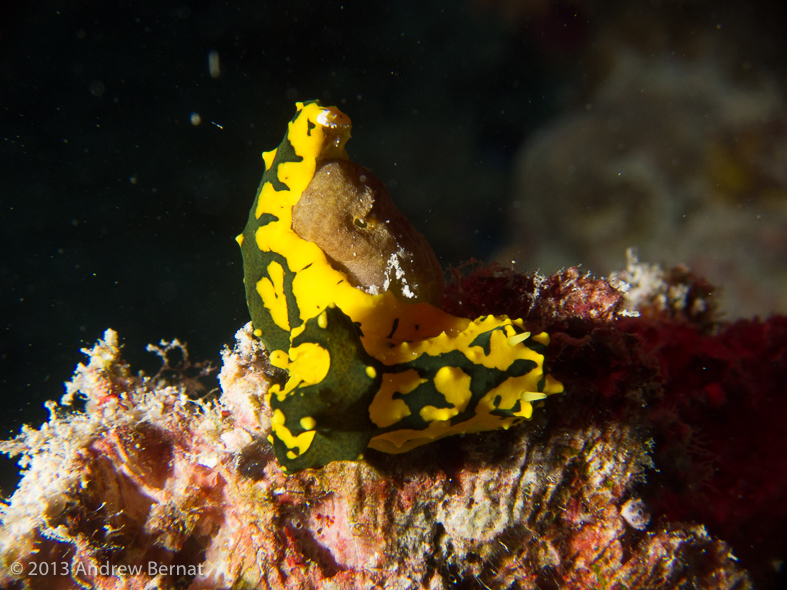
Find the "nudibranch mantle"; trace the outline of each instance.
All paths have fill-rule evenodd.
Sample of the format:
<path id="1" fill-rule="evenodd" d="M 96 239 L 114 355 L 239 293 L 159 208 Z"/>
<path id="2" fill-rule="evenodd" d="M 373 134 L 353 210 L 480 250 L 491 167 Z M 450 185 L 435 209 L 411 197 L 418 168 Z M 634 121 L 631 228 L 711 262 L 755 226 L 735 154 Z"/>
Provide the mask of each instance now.
<path id="1" fill-rule="evenodd" d="M 446 436 L 505 428 L 531 417 L 534 402 L 563 390 L 562 385 L 544 371 L 544 354 L 550 338 L 546 333 L 531 335 L 520 320 L 488 315 L 474 320 L 452 316 L 437 307 L 442 286 L 441 270 L 428 245 L 392 204 L 383 186 L 366 170 L 349 161 L 345 146 L 350 137 L 351 121 L 341 110 L 314 102 L 297 103 L 297 111 L 279 148 L 263 154 L 265 171 L 243 233 L 237 237 L 243 254 L 246 295 L 255 333 L 267 348 L 272 364 L 289 373 L 285 386 L 272 385 L 268 394 L 272 414 L 270 439 L 283 470 L 290 473 L 340 460 L 359 460 L 367 447 L 390 453 L 401 453 Z"/>

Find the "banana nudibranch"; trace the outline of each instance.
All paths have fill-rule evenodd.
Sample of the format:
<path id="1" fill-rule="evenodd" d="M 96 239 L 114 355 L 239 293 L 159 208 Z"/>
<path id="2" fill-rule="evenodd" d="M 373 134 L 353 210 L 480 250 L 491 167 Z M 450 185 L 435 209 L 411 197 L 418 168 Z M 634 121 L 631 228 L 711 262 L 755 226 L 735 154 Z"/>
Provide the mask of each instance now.
<path id="1" fill-rule="evenodd" d="M 255 335 L 263 341 L 273 365 L 288 372 L 285 386 L 272 385 L 268 393 L 272 416 L 270 441 L 285 473 L 321 467 L 332 461 L 361 459 L 366 448 L 397 454 L 450 435 L 508 428 L 532 416 L 533 403 L 563 390 L 563 385 L 545 372 L 544 354 L 550 338 L 546 333 L 530 334 L 521 320 L 487 315 L 474 320 L 452 316 L 439 308 L 443 285 L 440 266 L 425 240 L 396 209 L 383 185 L 367 170 L 351 162 L 344 147 L 350 137 L 351 120 L 337 108 L 311 101 L 296 104 L 297 110 L 279 147 L 263 154 L 265 170 L 243 233 L 237 237 L 243 254 L 246 295 Z"/>

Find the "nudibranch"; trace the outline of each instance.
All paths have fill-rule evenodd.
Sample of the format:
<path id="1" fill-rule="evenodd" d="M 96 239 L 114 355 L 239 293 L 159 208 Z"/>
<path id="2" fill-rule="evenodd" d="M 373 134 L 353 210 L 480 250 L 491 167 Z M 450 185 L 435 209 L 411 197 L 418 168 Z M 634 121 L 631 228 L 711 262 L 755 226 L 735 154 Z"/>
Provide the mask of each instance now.
<path id="1" fill-rule="evenodd" d="M 279 147 L 263 154 L 265 170 L 243 233 L 237 237 L 243 255 L 246 295 L 255 334 L 267 349 L 271 364 L 287 372 L 285 385 L 272 385 L 267 396 L 272 414 L 270 442 L 285 473 L 324 466 L 336 460 L 360 460 L 367 448 L 397 454 L 450 435 L 508 428 L 532 416 L 533 403 L 563 390 L 562 384 L 546 373 L 543 358 L 550 338 L 546 333 L 530 334 L 522 320 L 489 315 L 473 320 L 450 315 L 439 308 L 443 285 L 442 270 L 427 242 L 395 207 L 383 185 L 367 170 L 349 160 L 345 146 L 350 137 L 351 121 L 341 110 L 312 101 L 300 103 Z"/>

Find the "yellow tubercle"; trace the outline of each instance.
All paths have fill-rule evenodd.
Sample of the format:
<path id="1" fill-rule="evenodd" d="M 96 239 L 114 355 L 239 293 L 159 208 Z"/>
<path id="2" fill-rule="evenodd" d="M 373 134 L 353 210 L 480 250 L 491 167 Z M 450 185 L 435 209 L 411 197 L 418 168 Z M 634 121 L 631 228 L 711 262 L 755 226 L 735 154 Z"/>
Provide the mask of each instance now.
<path id="1" fill-rule="evenodd" d="M 312 443 L 316 435 L 316 431 L 306 431 L 295 437 L 285 425 L 285 418 L 281 410 L 275 410 L 271 419 L 272 433 L 274 437 L 280 441 L 287 447 L 289 459 L 292 459 L 305 453 Z"/>
<path id="2" fill-rule="evenodd" d="M 288 392 L 293 390 L 296 386 L 314 385 L 319 383 L 327 376 L 331 363 L 331 357 L 329 352 L 316 343 L 306 342 L 290 349 L 290 355 L 288 369 L 291 377 L 284 391 Z"/>
<path id="3" fill-rule="evenodd" d="M 257 284 L 257 290 L 266 308 L 270 311 L 273 321 L 284 330 L 290 331 L 286 298 L 284 292 L 284 271 L 280 263 L 273 260 L 268 266 L 268 277 L 263 277 Z"/>
<path id="4" fill-rule="evenodd" d="M 459 411 L 455 408 L 439 408 L 432 406 L 424 406 L 419 413 L 422 419 L 426 422 L 445 422 L 459 413 Z"/>
<path id="5" fill-rule="evenodd" d="M 511 346 L 515 346 L 527 340 L 531 336 L 530 332 L 523 332 L 525 333 L 515 335 L 510 337 L 508 341 Z"/>
<path id="6" fill-rule="evenodd" d="M 457 367 L 446 366 L 439 369 L 434 378 L 434 384 L 437 391 L 443 395 L 446 401 L 454 406 L 456 410 L 452 416 L 460 412 L 465 410 L 472 397 L 470 387 L 472 378 L 461 369 Z"/>
<path id="7" fill-rule="evenodd" d="M 398 373 L 385 373 L 379 391 L 369 407 L 369 416 L 373 423 L 380 428 L 385 428 L 395 424 L 411 414 L 409 407 L 403 399 L 394 399 L 394 394 L 405 395 L 427 381 L 420 377 L 416 370 L 410 370 Z"/>
<path id="8" fill-rule="evenodd" d="M 266 171 L 271 168 L 273 164 L 273 161 L 276 155 L 277 151 L 276 149 L 267 152 L 263 152 L 262 156 L 265 166 Z"/>
<path id="9" fill-rule="evenodd" d="M 279 350 L 274 351 L 269 353 L 269 359 L 272 365 L 279 368 L 287 370 L 289 362 L 288 354 L 283 351 Z M 255 335 L 260 338 L 260 335 L 257 335 L 255 330 Z"/>

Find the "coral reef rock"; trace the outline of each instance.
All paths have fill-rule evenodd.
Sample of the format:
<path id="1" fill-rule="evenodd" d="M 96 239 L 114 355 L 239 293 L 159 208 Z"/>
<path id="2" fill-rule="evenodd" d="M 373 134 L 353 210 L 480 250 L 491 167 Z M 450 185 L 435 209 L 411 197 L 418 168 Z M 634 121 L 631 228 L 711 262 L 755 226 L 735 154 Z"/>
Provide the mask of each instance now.
<path id="1" fill-rule="evenodd" d="M 37 430 L 29 427 L 0 447 L 6 454 L 19 455 L 24 479 L 3 508 L 0 536 L 0 586 L 11 588 L 375 588 L 749 588 L 750 580 L 726 543 L 710 535 L 704 527 L 651 516 L 641 493 L 653 459 L 644 413 L 638 411 L 654 374 L 642 370 L 625 383 L 623 401 L 570 388 L 529 422 L 507 430 L 448 438 L 399 456 L 368 451 L 364 462 L 339 461 L 287 477 L 276 461 L 269 443 L 270 415 L 264 396 L 270 384 L 282 379 L 247 326 L 238 332 L 234 351 L 224 350 L 220 397 L 212 400 L 193 399 L 186 384 L 135 376 L 121 358 L 117 335 L 112 330 L 90 351 L 88 365 L 79 365 L 61 404 L 50 403 L 51 419 Z M 560 309 L 603 323 L 625 315 L 621 295 L 611 284 L 572 271 L 549 278 L 527 278 L 530 291 L 522 296 L 532 309 L 535 289 L 567 296 L 574 302 L 552 306 L 552 322 L 561 323 Z M 556 349 L 570 352 L 571 345 L 588 341 L 565 336 Z M 496 290 L 495 275 L 483 273 L 478 285 Z M 577 284 L 588 290 L 586 299 L 577 296 Z M 571 376 L 555 358 L 555 369 Z M 507 287 L 518 284 L 506 276 Z"/>

